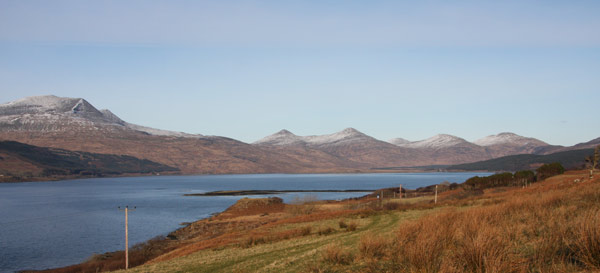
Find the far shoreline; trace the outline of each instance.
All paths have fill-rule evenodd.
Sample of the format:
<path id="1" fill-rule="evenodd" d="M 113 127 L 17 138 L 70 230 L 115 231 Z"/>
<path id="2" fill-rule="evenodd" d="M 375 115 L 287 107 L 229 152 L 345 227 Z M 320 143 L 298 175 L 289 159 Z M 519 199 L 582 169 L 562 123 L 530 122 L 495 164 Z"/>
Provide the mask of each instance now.
<path id="1" fill-rule="evenodd" d="M 332 175 L 363 174 L 383 174 L 406 173 L 494 173 L 498 171 L 482 170 L 446 170 L 440 169 L 436 170 L 430 169 L 422 169 L 405 167 L 408 169 L 397 169 L 400 168 L 406 168 L 404 167 L 395 167 L 391 168 L 375 168 L 367 170 L 340 171 L 324 172 L 305 172 L 283 173 L 278 172 L 236 173 L 198 173 L 194 174 L 170 173 L 135 173 L 115 175 L 87 176 L 62 176 L 40 177 L 32 177 L 32 180 L 23 180 L 18 177 L 8 176 L 0 176 L 0 184 L 9 183 L 26 183 L 49 182 L 67 181 L 74 180 L 82 180 L 108 178 L 142 177 L 153 177 L 164 176 L 169 177 L 192 176 L 204 176 L 239 175 L 304 175 L 321 175 L 328 174 Z"/>

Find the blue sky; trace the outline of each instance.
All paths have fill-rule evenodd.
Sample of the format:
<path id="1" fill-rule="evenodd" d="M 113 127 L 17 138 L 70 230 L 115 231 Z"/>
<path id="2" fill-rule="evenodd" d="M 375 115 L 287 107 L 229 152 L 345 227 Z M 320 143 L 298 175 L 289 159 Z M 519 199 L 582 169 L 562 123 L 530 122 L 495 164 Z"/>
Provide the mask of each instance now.
<path id="1" fill-rule="evenodd" d="M 352 127 L 383 140 L 395 137 L 418 140 L 440 133 L 452 134 L 471 140 L 506 131 L 538 138 L 552 144 L 571 145 L 600 137 L 600 125 L 597 118 L 600 93 L 600 1 L 187 1 L 2 1 L 0 5 L 0 102 L 7 102 L 26 96 L 47 94 L 85 98 L 99 108 L 108 108 L 126 121 L 156 128 L 230 137 L 249 143 L 284 128 L 300 135 L 325 134 Z"/>

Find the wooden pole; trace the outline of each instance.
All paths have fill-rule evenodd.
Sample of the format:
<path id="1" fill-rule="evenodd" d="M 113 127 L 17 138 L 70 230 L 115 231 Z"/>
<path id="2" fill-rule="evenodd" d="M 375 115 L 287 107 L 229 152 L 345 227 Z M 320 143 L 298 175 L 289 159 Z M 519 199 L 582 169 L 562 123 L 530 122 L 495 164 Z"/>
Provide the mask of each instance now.
<path id="1" fill-rule="evenodd" d="M 125 206 L 124 210 L 125 214 L 125 268 L 127 271 L 129 263 L 128 252 L 128 210 L 129 212 L 128 206 Z M 135 206 L 133 210 L 132 208 L 131 211 L 135 210 Z M 119 210 L 121 210 L 120 208 L 119 206 Z"/>
<path id="2" fill-rule="evenodd" d="M 399 194 L 401 200 L 402 198 L 402 185 L 399 185 Z"/>
<path id="3" fill-rule="evenodd" d="M 129 265 L 128 256 L 128 209 L 126 206 L 125 211 L 125 269 L 128 269 L 128 263 Z"/>
<path id="4" fill-rule="evenodd" d="M 438 185 L 436 185 L 435 190 L 435 196 L 434 203 L 437 204 L 437 200 L 438 190 Z"/>

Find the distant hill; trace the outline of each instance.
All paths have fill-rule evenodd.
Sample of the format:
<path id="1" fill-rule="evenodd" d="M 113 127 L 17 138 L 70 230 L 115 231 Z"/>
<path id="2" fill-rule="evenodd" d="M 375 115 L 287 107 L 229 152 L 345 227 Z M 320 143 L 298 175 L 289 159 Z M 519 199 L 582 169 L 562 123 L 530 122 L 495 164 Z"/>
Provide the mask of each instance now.
<path id="1" fill-rule="evenodd" d="M 593 155 L 594 151 L 593 149 L 584 149 L 580 150 L 574 150 L 544 155 L 524 154 L 507 156 L 478 162 L 463 164 L 453 165 L 446 168 L 448 170 L 454 170 L 473 171 L 477 170 L 500 171 L 512 171 L 534 169 L 540 166 L 541 164 L 557 162 L 561 163 L 565 168 L 569 169 L 581 167 L 585 162 L 585 157 Z"/>
<path id="2" fill-rule="evenodd" d="M 0 141 L 0 172 L 3 176 L 22 177 L 78 176 L 85 176 L 89 175 L 94 176 L 117 175 L 131 173 L 148 173 L 175 172 L 180 170 L 175 168 L 148 160 L 139 159 L 131 156 L 121 155 L 100 154 L 94 153 L 69 151 L 61 149 L 40 147 L 25 144 L 13 141 Z"/>
<path id="3" fill-rule="evenodd" d="M 475 141 L 473 143 L 482 147 L 485 147 L 492 158 L 497 158 L 510 155 L 521 154 L 542 154 L 536 151 L 544 149 L 550 146 L 549 144 L 534 138 L 525 137 L 508 132 L 504 132 L 496 135 L 491 135 Z"/>
<path id="4" fill-rule="evenodd" d="M 385 142 L 352 128 L 329 134 L 301 136 L 283 130 L 251 144 L 225 137 L 169 131 L 133 124 L 123 120 L 109 110 L 97 108 L 83 98 L 63 98 L 49 95 L 29 97 L 0 105 L 0 140 L 15 141 L 31 145 L 88 153 L 126 155 L 178 168 L 182 174 L 280 173 L 317 173 L 370 171 L 374 169 L 390 169 L 419 166 L 460 164 L 480 161 L 515 154 L 547 154 L 569 150 L 590 148 L 598 139 L 572 147 L 554 146 L 533 138 L 520 136 L 512 133 L 503 133 L 486 137 L 474 143 L 452 135 L 437 135 L 424 140 L 412 141 L 398 138 Z M 26 169 L 22 166 L 13 165 L 17 168 Z M 22 163 L 34 169 L 33 165 Z"/>

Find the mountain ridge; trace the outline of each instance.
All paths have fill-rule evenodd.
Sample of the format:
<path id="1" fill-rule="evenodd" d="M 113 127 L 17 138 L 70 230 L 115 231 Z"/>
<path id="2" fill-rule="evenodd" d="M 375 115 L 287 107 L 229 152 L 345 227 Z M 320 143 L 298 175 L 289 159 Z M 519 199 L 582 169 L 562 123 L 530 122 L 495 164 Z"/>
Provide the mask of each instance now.
<path id="1" fill-rule="evenodd" d="M 63 98 L 51 96 L 29 97 L 0 105 L 0 140 L 11 140 L 39 146 L 86 152 L 132 156 L 175 167 L 185 174 L 242 173 L 274 173 L 345 172 L 369 171 L 379 167 L 414 166 L 469 163 L 494 158 L 505 154 L 532 153 L 544 154 L 560 150 L 574 149 L 579 147 L 546 146 L 532 145 L 544 142 L 510 133 L 500 133 L 507 139 L 531 139 L 526 143 L 504 143 L 498 142 L 488 146 L 480 146 L 455 136 L 441 134 L 421 141 L 396 140 L 397 145 L 371 137 L 354 128 L 347 128 L 332 134 L 300 136 L 284 129 L 250 144 L 226 137 L 176 132 L 147 127 L 126 122 L 107 109 L 99 110 L 83 98 Z M 583 144 L 582 148 L 592 145 L 593 140 Z"/>
<path id="2" fill-rule="evenodd" d="M 42 96 L 34 96 L 28 97 L 4 104 L 0 104 L 0 128 L 4 130 L 14 130 L 43 127 L 42 129 L 48 131 L 56 131 L 68 129 L 68 127 L 74 125 L 95 127 L 106 126 L 116 126 L 111 129 L 117 129 L 132 130 L 155 135 L 187 137 L 203 137 L 203 135 L 199 135 L 157 129 L 130 123 L 124 121 L 108 109 L 99 110 L 83 98 L 71 98 L 59 97 L 52 95 L 46 95 Z M 53 124 L 53 126 L 45 126 L 43 125 Z"/>

